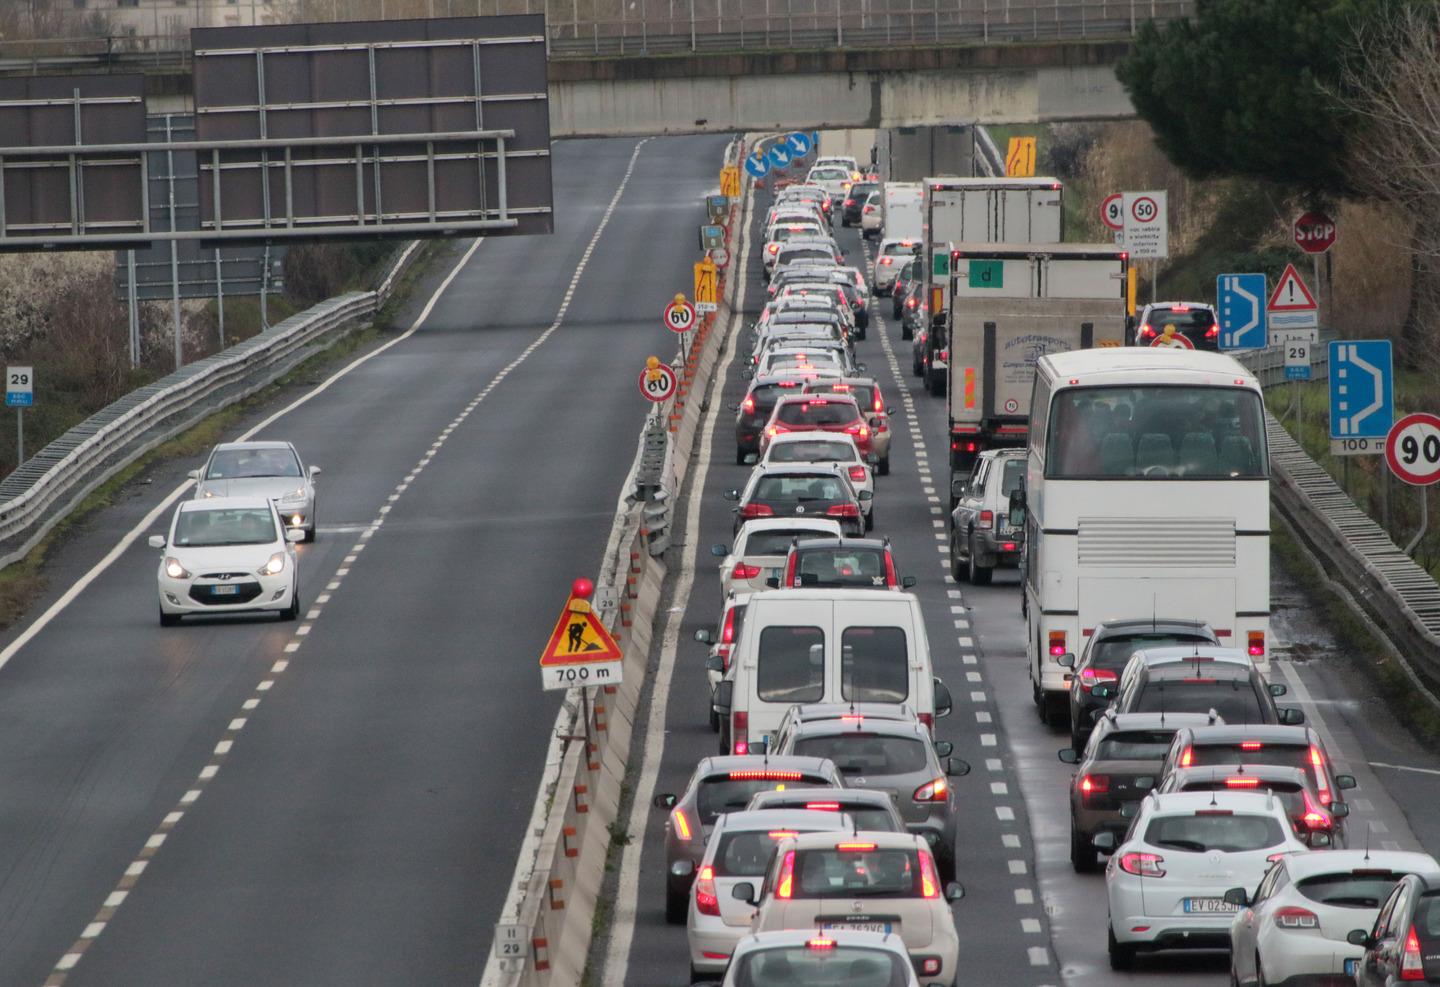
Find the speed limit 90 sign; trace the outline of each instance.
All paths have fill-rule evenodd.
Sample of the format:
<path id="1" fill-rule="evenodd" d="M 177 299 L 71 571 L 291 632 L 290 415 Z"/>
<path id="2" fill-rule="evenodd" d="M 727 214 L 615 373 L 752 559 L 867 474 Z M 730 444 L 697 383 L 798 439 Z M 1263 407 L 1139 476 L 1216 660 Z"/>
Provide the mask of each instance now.
<path id="1" fill-rule="evenodd" d="M 1388 433 L 1385 446 L 1385 456 L 1390 469 L 1399 478 L 1410 485 L 1427 486 L 1440 481 L 1440 417 L 1426 413 L 1415 413 L 1398 420 Z"/>

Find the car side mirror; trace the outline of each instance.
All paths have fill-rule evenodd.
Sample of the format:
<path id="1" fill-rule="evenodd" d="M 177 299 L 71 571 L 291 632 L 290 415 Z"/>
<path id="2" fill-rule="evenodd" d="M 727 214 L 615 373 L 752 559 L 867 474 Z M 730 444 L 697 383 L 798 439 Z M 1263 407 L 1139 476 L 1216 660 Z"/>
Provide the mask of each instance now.
<path id="1" fill-rule="evenodd" d="M 910 575 L 902 576 L 901 582 L 902 588 L 907 589 L 914 587 L 917 583 L 916 577 Z"/>
<path id="2" fill-rule="evenodd" d="M 948 757 L 946 763 L 946 775 L 952 777 L 962 777 L 968 775 L 971 770 L 971 765 L 966 761 L 962 759 L 953 757 Z"/>
<path id="3" fill-rule="evenodd" d="M 1280 697 L 1286 695 L 1289 691 L 1286 685 L 1279 683 L 1273 683 L 1268 685 L 1268 691 L 1272 697 Z"/>
<path id="4" fill-rule="evenodd" d="M 187 471 L 187 477 L 193 480 L 200 480 L 200 471 L 201 470 L 197 469 Z"/>
<path id="5" fill-rule="evenodd" d="M 867 502 L 873 499 L 873 492 L 869 490 L 862 490 L 857 492 L 857 499 L 863 502 Z"/>
<path id="6" fill-rule="evenodd" d="M 309 473 L 312 478 L 321 474 L 322 472 L 321 467 L 313 465 L 309 467 Z"/>
<path id="7" fill-rule="evenodd" d="M 706 657 L 705 664 L 705 669 L 710 672 L 714 672 L 723 674 L 725 670 L 724 660 L 722 656 L 718 655 L 712 655 Z"/>
<path id="8" fill-rule="evenodd" d="M 757 903 L 756 898 L 756 890 L 752 882 L 740 882 L 732 887 L 731 897 L 735 900 L 754 905 Z"/>
<path id="9" fill-rule="evenodd" d="M 1101 853 L 1108 854 L 1112 853 L 1118 846 L 1116 834 L 1112 832 L 1102 832 L 1095 835 L 1091 840 L 1091 844 L 1094 849 Z"/>
<path id="10" fill-rule="evenodd" d="M 1025 523 L 1027 504 L 1025 489 L 1021 488 L 1011 492 L 1009 500 L 1009 523 L 1012 528 L 1022 527 Z"/>
<path id="11" fill-rule="evenodd" d="M 1330 832 L 1320 830 L 1310 832 L 1307 841 L 1307 845 L 1314 849 L 1330 847 L 1332 844 L 1332 836 Z"/>
<path id="12" fill-rule="evenodd" d="M 779 588 L 780 584 L 779 577 L 776 576 L 766 577 L 765 584 L 768 588 L 774 589 Z"/>
<path id="13" fill-rule="evenodd" d="M 287 528 L 285 531 L 285 540 L 289 543 L 298 543 L 304 541 L 305 535 L 304 530 L 297 528 Z"/>
<path id="14" fill-rule="evenodd" d="M 1250 902 L 1249 895 L 1245 888 L 1241 887 L 1231 888 L 1224 892 L 1223 901 L 1238 908 L 1244 908 L 1249 906 Z"/>
<path id="15" fill-rule="evenodd" d="M 1120 812 L 1122 818 L 1129 819 L 1133 819 L 1138 814 L 1139 808 L 1139 803 L 1135 802 L 1126 802 L 1122 804 Z"/>
<path id="16" fill-rule="evenodd" d="M 695 864 L 692 860 L 686 859 L 680 859 L 671 864 L 670 868 L 670 872 L 673 876 L 684 878 L 691 877 L 695 870 Z"/>
<path id="17" fill-rule="evenodd" d="M 710 551 L 713 556 L 724 558 L 730 553 L 730 547 L 720 543 L 712 544 Z"/>
<path id="18" fill-rule="evenodd" d="M 1109 699 L 1115 697 L 1115 690 L 1113 685 L 1096 683 L 1091 689 L 1091 695 L 1097 698 L 1104 699 Z"/>
<path id="19" fill-rule="evenodd" d="M 707 628 L 703 628 L 695 631 L 694 638 L 697 642 L 705 644 L 714 644 L 714 632 Z"/>
<path id="20" fill-rule="evenodd" d="M 949 689 L 937 676 L 933 679 L 934 697 L 934 713 L 937 718 L 949 716 L 953 708 L 953 700 Z"/>
<path id="21" fill-rule="evenodd" d="M 157 549 L 163 549 L 166 545 L 166 537 L 163 535 L 151 535 L 147 541 L 149 547 Z"/>
<path id="22" fill-rule="evenodd" d="M 663 793 L 655 796 L 653 800 L 653 804 L 656 808 L 667 809 L 673 808 L 678 801 L 677 796 L 671 793 Z"/>
<path id="23" fill-rule="evenodd" d="M 723 716 L 729 716 L 733 698 L 733 681 L 727 679 L 718 683 L 712 695 L 712 710 L 717 714 Z"/>
<path id="24" fill-rule="evenodd" d="M 1343 790 L 1349 790 L 1357 787 L 1357 781 L 1353 775 L 1343 774 L 1335 776 L 1335 782 L 1338 789 Z"/>
<path id="25" fill-rule="evenodd" d="M 1279 709 L 1279 722 L 1283 725 L 1297 726 L 1302 725 L 1306 722 L 1306 718 L 1305 714 L 1301 709 L 1288 707 Z M 1094 691 L 1092 688 L 1092 695 Z"/>
<path id="26" fill-rule="evenodd" d="M 1352 945 L 1368 950 L 1375 944 L 1371 938 L 1368 931 L 1364 929 L 1356 929 L 1349 932 L 1346 937 L 1346 942 Z"/>
<path id="27" fill-rule="evenodd" d="M 1058 751 L 1058 759 L 1063 763 L 1075 765 L 1079 763 L 1081 759 L 1080 752 L 1073 748 L 1066 748 Z"/>
<path id="28" fill-rule="evenodd" d="M 946 741 L 935 741 L 934 748 L 937 756 L 942 758 L 949 757 L 953 752 L 954 746 L 952 742 Z"/>
<path id="29" fill-rule="evenodd" d="M 962 885 L 957 882 L 951 882 L 945 886 L 945 896 L 947 901 L 954 902 L 962 899 L 965 895 L 965 891 Z"/>
<path id="30" fill-rule="evenodd" d="M 747 453 L 744 458 L 744 465 L 753 466 L 758 462 L 758 455 L 755 453 Z"/>
<path id="31" fill-rule="evenodd" d="M 1350 807 L 1348 803 L 1344 802 L 1333 802 L 1330 808 L 1331 815 L 1336 818 L 1346 818 L 1350 813 Z"/>
<path id="32" fill-rule="evenodd" d="M 1073 669 L 1076 663 L 1076 656 L 1072 653 L 1067 652 L 1057 657 L 1055 662 L 1061 667 Z"/>
<path id="33" fill-rule="evenodd" d="M 731 489 L 722 492 L 722 498 L 728 501 L 735 502 L 739 500 L 740 492 L 735 489 Z"/>
<path id="34" fill-rule="evenodd" d="M 867 365 L 863 363 L 856 363 L 855 368 L 858 372 L 862 374 L 867 371 Z"/>

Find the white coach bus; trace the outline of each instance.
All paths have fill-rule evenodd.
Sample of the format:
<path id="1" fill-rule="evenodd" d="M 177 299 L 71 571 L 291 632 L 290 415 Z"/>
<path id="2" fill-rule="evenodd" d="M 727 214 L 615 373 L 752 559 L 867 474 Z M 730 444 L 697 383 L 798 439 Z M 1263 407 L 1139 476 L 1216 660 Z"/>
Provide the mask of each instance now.
<path id="1" fill-rule="evenodd" d="M 1031 408 L 1026 492 L 1024 591 L 1029 666 L 1035 700 L 1045 721 L 1065 718 L 1070 675 L 1056 660 L 1067 653 L 1079 654 L 1098 621 L 1136 617 L 1189 618 L 1208 621 L 1224 646 L 1246 648 L 1262 673 L 1268 673 L 1269 573 L 1269 482 L 1263 393 L 1255 377 L 1228 355 L 1172 349 L 1111 347 L 1046 355 L 1038 361 Z"/>

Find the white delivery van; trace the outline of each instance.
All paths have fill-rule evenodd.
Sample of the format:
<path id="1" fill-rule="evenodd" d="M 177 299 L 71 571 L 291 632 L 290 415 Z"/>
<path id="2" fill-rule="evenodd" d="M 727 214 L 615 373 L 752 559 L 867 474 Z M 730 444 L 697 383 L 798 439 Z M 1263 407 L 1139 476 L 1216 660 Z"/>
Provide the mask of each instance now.
<path id="1" fill-rule="evenodd" d="M 796 704 L 860 702 L 906 704 L 933 730 L 935 716 L 947 716 L 952 706 L 949 690 L 934 676 L 920 605 L 915 594 L 854 589 L 788 589 L 753 593 L 726 678 L 718 684 L 713 696 L 714 710 L 721 722 L 721 748 L 728 753 L 749 753 L 751 742 L 769 741 L 790 708 Z"/>
<path id="2" fill-rule="evenodd" d="M 885 182 L 884 187 L 883 238 L 888 239 L 907 239 L 922 240 L 924 231 L 923 190 L 919 182 Z"/>

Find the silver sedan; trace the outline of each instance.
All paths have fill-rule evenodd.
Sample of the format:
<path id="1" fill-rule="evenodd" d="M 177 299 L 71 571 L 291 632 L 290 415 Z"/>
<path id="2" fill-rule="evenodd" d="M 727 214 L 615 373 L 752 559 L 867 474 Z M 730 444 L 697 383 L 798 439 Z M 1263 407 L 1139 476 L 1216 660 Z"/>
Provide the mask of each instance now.
<path id="1" fill-rule="evenodd" d="M 189 476 L 196 480 L 195 499 L 221 497 L 263 497 L 273 502 L 287 528 L 296 528 L 304 531 L 304 540 L 311 543 L 316 537 L 316 496 L 314 479 L 321 471 L 318 466 L 306 467 L 291 443 L 282 441 L 249 441 L 218 444 L 212 451 L 202 469 L 190 471 Z"/>

